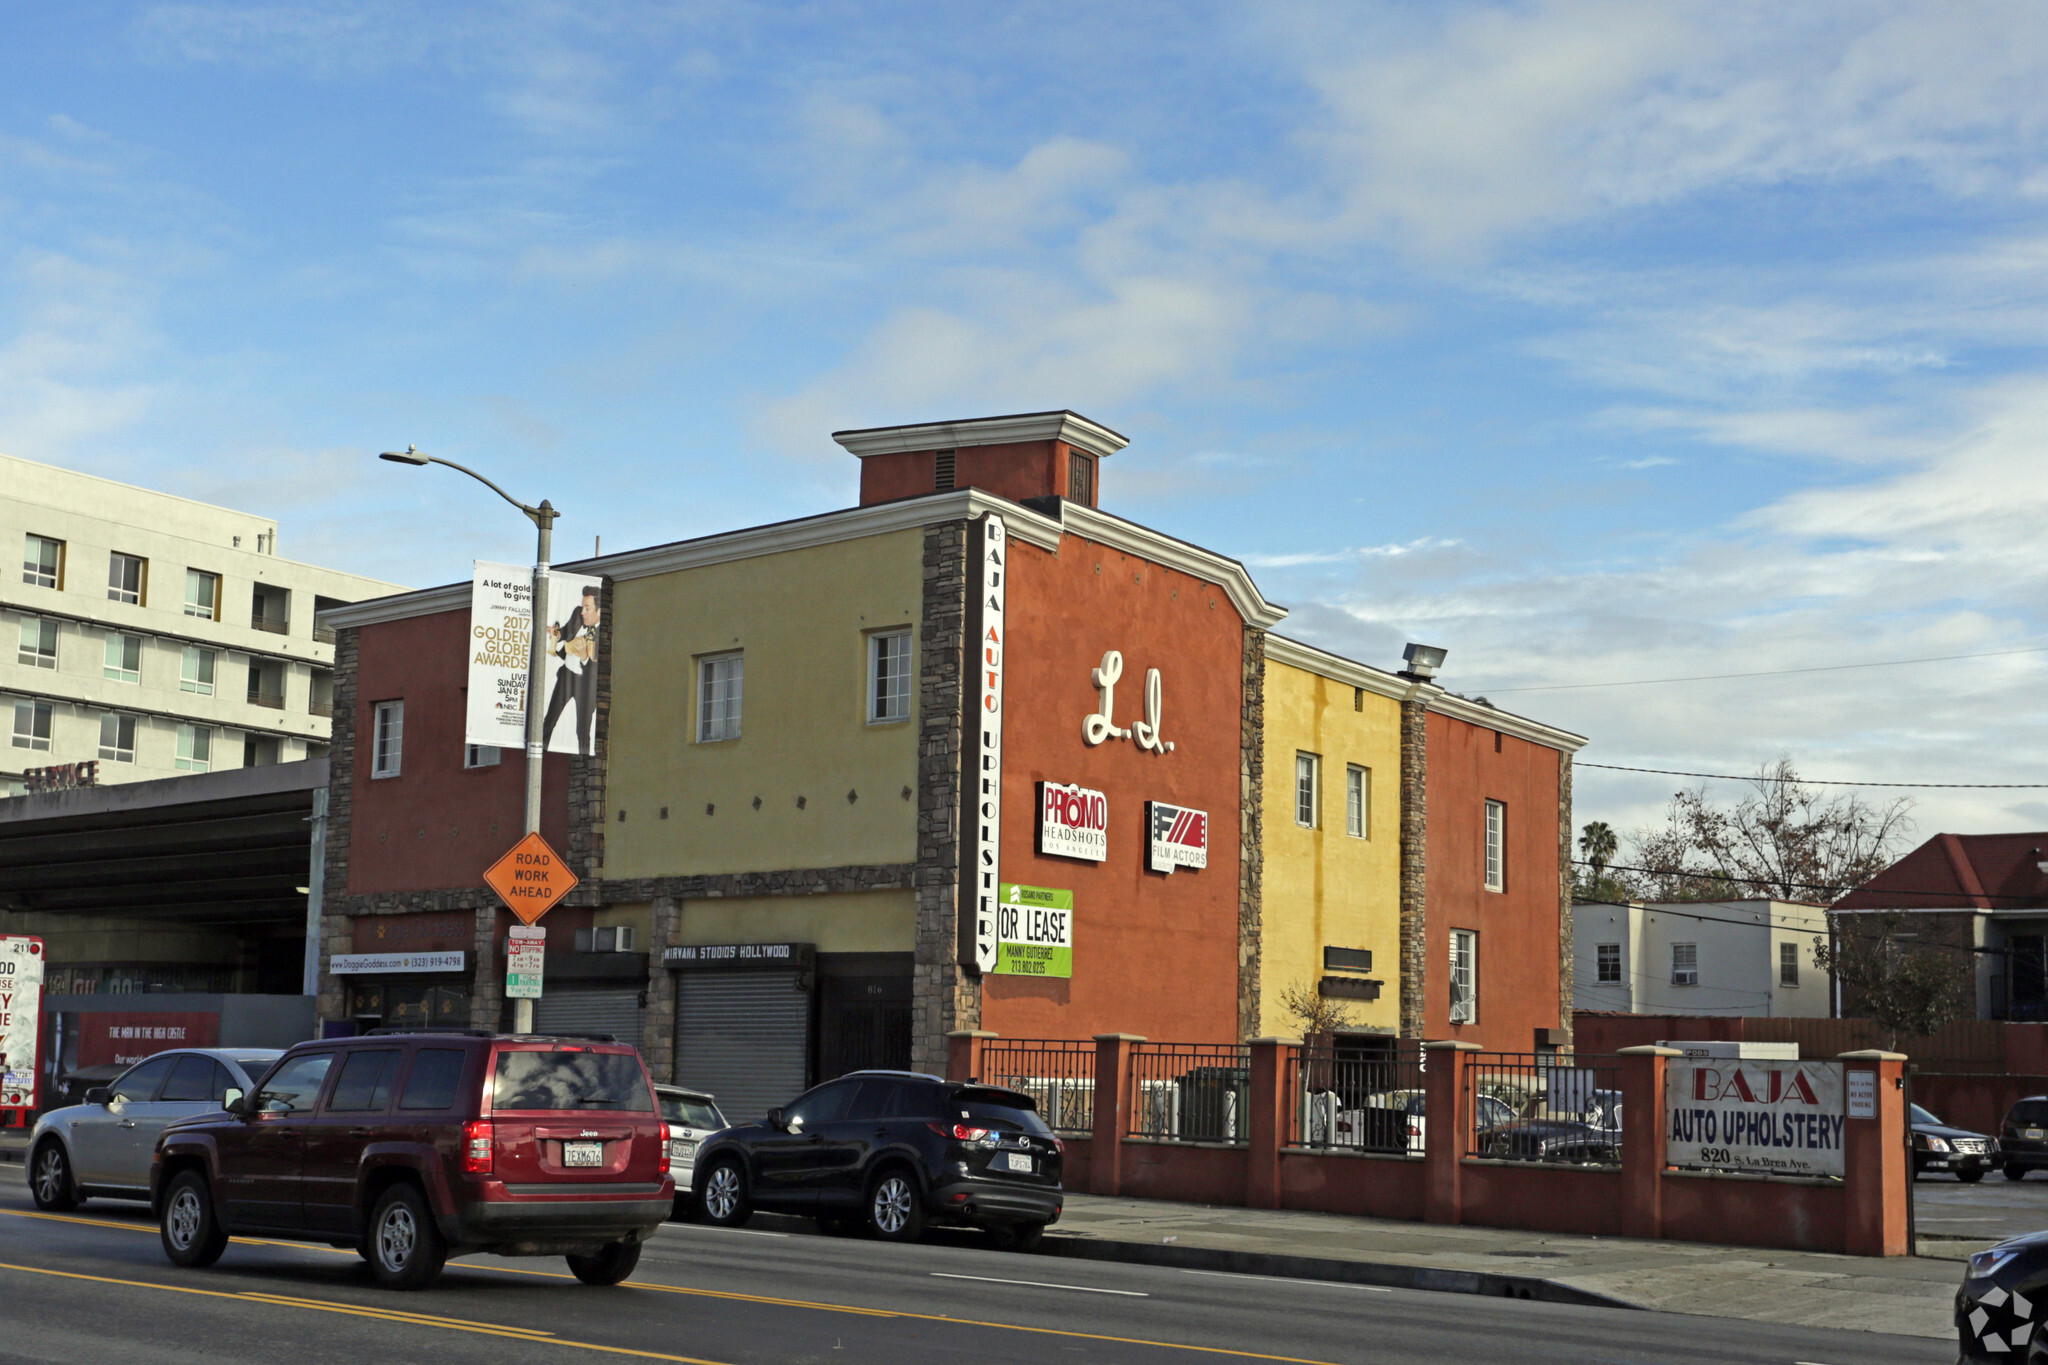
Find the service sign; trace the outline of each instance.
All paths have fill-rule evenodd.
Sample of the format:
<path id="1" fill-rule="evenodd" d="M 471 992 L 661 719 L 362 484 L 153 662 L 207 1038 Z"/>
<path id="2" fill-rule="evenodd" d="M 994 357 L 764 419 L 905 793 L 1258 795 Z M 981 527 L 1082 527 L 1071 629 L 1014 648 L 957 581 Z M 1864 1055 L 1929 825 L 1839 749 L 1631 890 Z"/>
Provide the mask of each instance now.
<path id="1" fill-rule="evenodd" d="M 1206 867 L 1208 843 L 1208 817 L 1206 812 L 1159 802 L 1148 802 L 1149 857 L 1147 866 L 1153 871 L 1169 873 L 1180 867 L 1199 869 Z"/>
<path id="2" fill-rule="evenodd" d="M 1073 896 L 1071 890 L 1036 887 L 1001 883 L 997 921 L 998 952 L 995 973 L 1062 978 L 1072 977 Z"/>
<path id="3" fill-rule="evenodd" d="M 1836 1062 L 1714 1060 L 1670 1063 L 1667 1073 L 1667 1160 L 1676 1166 L 1731 1170 L 1766 1175 L 1839 1178 L 1843 1176 L 1844 1067 Z"/>
<path id="4" fill-rule="evenodd" d="M 1039 852 L 1100 862 L 1107 859 L 1107 799 L 1104 793 L 1081 787 L 1043 781 L 1040 785 Z"/>
<path id="5" fill-rule="evenodd" d="M 0 1109 L 33 1109 L 37 1092 L 37 1062 L 40 1027 L 40 999 L 45 963 L 42 940 L 31 936 L 0 936 Z"/>

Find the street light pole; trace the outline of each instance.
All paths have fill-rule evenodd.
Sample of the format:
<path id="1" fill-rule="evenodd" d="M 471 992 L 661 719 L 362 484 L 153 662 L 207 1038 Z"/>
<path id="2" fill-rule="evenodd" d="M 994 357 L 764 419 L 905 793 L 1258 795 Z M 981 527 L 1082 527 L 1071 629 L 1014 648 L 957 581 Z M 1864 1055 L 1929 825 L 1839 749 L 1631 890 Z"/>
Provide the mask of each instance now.
<path id="1" fill-rule="evenodd" d="M 491 480 L 459 463 L 423 454 L 410 444 L 405 452 L 383 452 L 379 458 L 391 462 L 420 466 L 438 464 L 457 470 L 481 482 L 528 517 L 538 527 L 538 543 L 532 579 L 529 666 L 525 697 L 526 713 L 525 833 L 540 832 L 544 757 L 542 703 L 545 639 L 547 625 L 552 526 L 559 514 L 545 498 L 537 507 L 517 501 Z M 515 1033 L 532 1033 L 533 1001 L 528 997 L 515 1000 Z"/>

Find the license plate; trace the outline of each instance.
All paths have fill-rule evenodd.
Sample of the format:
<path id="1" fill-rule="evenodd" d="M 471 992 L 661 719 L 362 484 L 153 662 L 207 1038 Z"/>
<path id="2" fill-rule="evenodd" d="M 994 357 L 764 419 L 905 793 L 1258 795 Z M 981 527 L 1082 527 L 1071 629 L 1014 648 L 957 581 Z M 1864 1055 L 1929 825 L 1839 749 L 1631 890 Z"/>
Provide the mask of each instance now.
<path id="1" fill-rule="evenodd" d="M 563 1164 L 568 1167 L 595 1167 L 603 1164 L 603 1143 L 599 1141 L 566 1141 L 563 1146 L 564 1155 Z"/>
<path id="2" fill-rule="evenodd" d="M 673 1140 L 671 1144 L 671 1158 L 676 1159 L 690 1159 L 694 1157 L 698 1144 L 693 1140 Z"/>
<path id="3" fill-rule="evenodd" d="M 1027 1154 L 1010 1153 L 1004 1155 L 1005 1169 L 1009 1171 L 1028 1174 L 1033 1172 L 1034 1166 L 1032 1157 Z"/>
<path id="4" fill-rule="evenodd" d="M 2029 1140 L 2042 1140 L 2044 1135 L 2048 1135 L 2048 1131 L 2040 1128 L 2029 1128 L 2024 1130 L 2024 1137 Z"/>

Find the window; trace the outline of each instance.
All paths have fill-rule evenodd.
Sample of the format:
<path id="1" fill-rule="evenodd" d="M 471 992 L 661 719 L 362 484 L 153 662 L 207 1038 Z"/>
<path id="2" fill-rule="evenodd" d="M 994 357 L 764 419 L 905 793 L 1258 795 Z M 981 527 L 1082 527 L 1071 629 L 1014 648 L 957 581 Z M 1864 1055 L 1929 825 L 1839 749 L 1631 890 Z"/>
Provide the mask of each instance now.
<path id="1" fill-rule="evenodd" d="M 184 646 L 181 673 L 181 690 L 207 696 L 214 695 L 217 651 L 197 646 Z"/>
<path id="2" fill-rule="evenodd" d="M 106 637 L 103 677 L 107 680 L 129 683 L 139 683 L 142 641 L 140 636 L 113 633 Z"/>
<path id="3" fill-rule="evenodd" d="M 1672 948 L 1672 984 L 1691 986 L 1699 984 L 1697 943 L 1673 943 Z"/>
<path id="4" fill-rule="evenodd" d="M 30 533 L 25 542 L 23 582 L 35 586 L 61 589 L 64 542 Z"/>
<path id="5" fill-rule="evenodd" d="M 423 1048 L 416 1053 L 399 1104 L 400 1110 L 446 1110 L 455 1103 L 467 1053 L 456 1049 Z"/>
<path id="6" fill-rule="evenodd" d="M 1790 942 L 1779 944 L 1779 985 L 1786 987 L 1797 987 L 1799 983 L 1799 967 L 1798 944 Z"/>
<path id="7" fill-rule="evenodd" d="M 58 622 L 53 619 L 24 615 L 21 620 L 18 661 L 24 665 L 54 669 L 57 664 Z"/>
<path id="8" fill-rule="evenodd" d="M 328 1111 L 379 1112 L 387 1107 L 397 1072 L 401 1050 L 392 1049 L 363 1049 L 348 1053 L 327 1105 Z"/>
<path id="9" fill-rule="evenodd" d="M 869 638 L 869 703 L 867 720 L 871 723 L 905 722 L 910 716 L 910 677 L 911 633 L 906 629 L 873 634 Z"/>
<path id="10" fill-rule="evenodd" d="M 1309 828 L 1316 828 L 1318 811 L 1319 757 L 1312 754 L 1298 752 L 1296 768 L 1295 816 L 1298 825 Z"/>
<path id="11" fill-rule="evenodd" d="M 498 746 L 465 744 L 464 768 L 475 769 L 499 766 L 501 762 L 501 750 Z"/>
<path id="12" fill-rule="evenodd" d="M 1450 933 L 1449 1020 L 1453 1023 L 1476 1023 L 1476 950 L 1477 932 L 1468 930 L 1453 929 Z"/>
<path id="13" fill-rule="evenodd" d="M 102 716 L 101 721 L 98 757 L 104 760 L 131 763 L 135 761 L 135 741 L 136 721 L 134 717 L 109 713 Z"/>
<path id="14" fill-rule="evenodd" d="M 715 742 L 740 738 L 743 680 L 743 655 L 735 653 L 705 658 L 700 661 L 700 679 L 699 742 Z"/>
<path id="15" fill-rule="evenodd" d="M 281 740 L 275 737 L 262 737 L 251 735 L 245 736 L 243 750 L 243 768 L 273 765 L 282 760 Z"/>
<path id="16" fill-rule="evenodd" d="M 178 1057 L 166 1055 L 150 1058 L 134 1066 L 111 1085 L 113 1097 L 132 1102 L 154 1102 L 160 1087 L 177 1062 Z"/>
<path id="17" fill-rule="evenodd" d="M 374 712 L 372 767 L 371 774 L 373 778 L 386 778 L 399 776 L 401 769 L 404 704 L 401 700 L 377 703 Z"/>
<path id="18" fill-rule="evenodd" d="M 184 615 L 211 620 L 219 617 L 219 600 L 220 580 L 218 574 L 187 568 Z"/>
<path id="19" fill-rule="evenodd" d="M 1620 983 L 1622 979 L 1621 960 L 1621 945 L 1617 943 L 1596 944 L 1596 978 L 1598 983 L 1607 984 Z"/>
<path id="20" fill-rule="evenodd" d="M 1367 838 L 1369 810 L 1369 770 L 1352 764 L 1347 768 L 1346 783 L 1346 833 L 1352 837 Z"/>
<path id="21" fill-rule="evenodd" d="M 285 1062 L 263 1085 L 256 1097 L 255 1108 L 262 1113 L 284 1114 L 311 1110 L 334 1057 L 332 1051 L 302 1055 Z"/>
<path id="22" fill-rule="evenodd" d="M 1504 890 L 1504 841 L 1505 805 L 1501 802 L 1489 800 L 1485 804 L 1485 886 L 1487 890 L 1498 891 Z"/>
<path id="23" fill-rule="evenodd" d="M 177 755 L 175 767 L 179 771 L 202 772 L 210 771 L 211 757 L 212 727 L 181 724 L 178 728 Z"/>
<path id="24" fill-rule="evenodd" d="M 50 703 L 37 701 L 22 701 L 16 703 L 14 714 L 13 747 L 47 752 L 51 747 L 51 729 L 52 709 Z"/>
<path id="25" fill-rule="evenodd" d="M 226 1070 L 210 1058 L 196 1052 L 179 1055 L 174 1069 L 160 1096 L 162 1102 L 200 1102 L 223 1099 L 226 1087 L 230 1082 Z"/>
<path id="26" fill-rule="evenodd" d="M 1069 498 L 1086 506 L 1093 506 L 1095 501 L 1094 485 L 1095 461 L 1090 457 L 1076 453 L 1070 456 L 1070 477 Z"/>
<path id="27" fill-rule="evenodd" d="M 635 1052 L 603 1053 L 591 1051 L 518 1050 L 497 1053 L 491 1108 L 496 1111 L 603 1110 L 614 1113 L 653 1113 L 655 1107 L 640 1058 Z"/>
<path id="28" fill-rule="evenodd" d="M 108 598 L 113 601 L 141 605 L 145 604 L 147 576 L 147 559 L 114 551 L 110 556 Z"/>

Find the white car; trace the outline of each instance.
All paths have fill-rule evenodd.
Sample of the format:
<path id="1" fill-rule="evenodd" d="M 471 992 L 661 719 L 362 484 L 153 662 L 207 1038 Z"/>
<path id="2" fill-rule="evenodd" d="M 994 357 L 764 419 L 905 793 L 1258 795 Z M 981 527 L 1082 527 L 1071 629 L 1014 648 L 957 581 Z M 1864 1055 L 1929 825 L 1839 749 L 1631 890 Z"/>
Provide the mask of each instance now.
<path id="1" fill-rule="evenodd" d="M 281 1053 L 277 1048 L 213 1048 L 169 1050 L 139 1061 L 107 1085 L 88 1091 L 84 1103 L 52 1110 L 41 1116 L 30 1135 L 28 1166 L 31 1195 L 39 1208 L 55 1211 L 72 1209 L 89 1197 L 148 1200 L 151 1167 L 157 1136 L 174 1119 L 220 1111 L 231 1092 L 248 1093 Z"/>
<path id="2" fill-rule="evenodd" d="M 1311 1096 L 1310 1127 L 1311 1145 L 1404 1152 L 1418 1157 L 1424 1154 L 1426 1134 L 1426 1092 L 1418 1088 L 1367 1094 L 1356 1108 L 1338 1108 L 1341 1102 L 1333 1091 Z M 1485 1129 L 1512 1119 L 1514 1111 L 1506 1103 L 1490 1095 L 1474 1096 L 1475 1129 Z"/>
<path id="3" fill-rule="evenodd" d="M 701 1143 L 729 1125 L 710 1093 L 669 1084 L 658 1084 L 654 1087 L 662 1117 L 669 1125 L 671 1132 L 670 1147 L 671 1169 L 676 1191 L 674 1217 L 685 1219 L 691 1215 L 692 1201 L 689 1193 L 692 1187 L 695 1157 Z"/>

